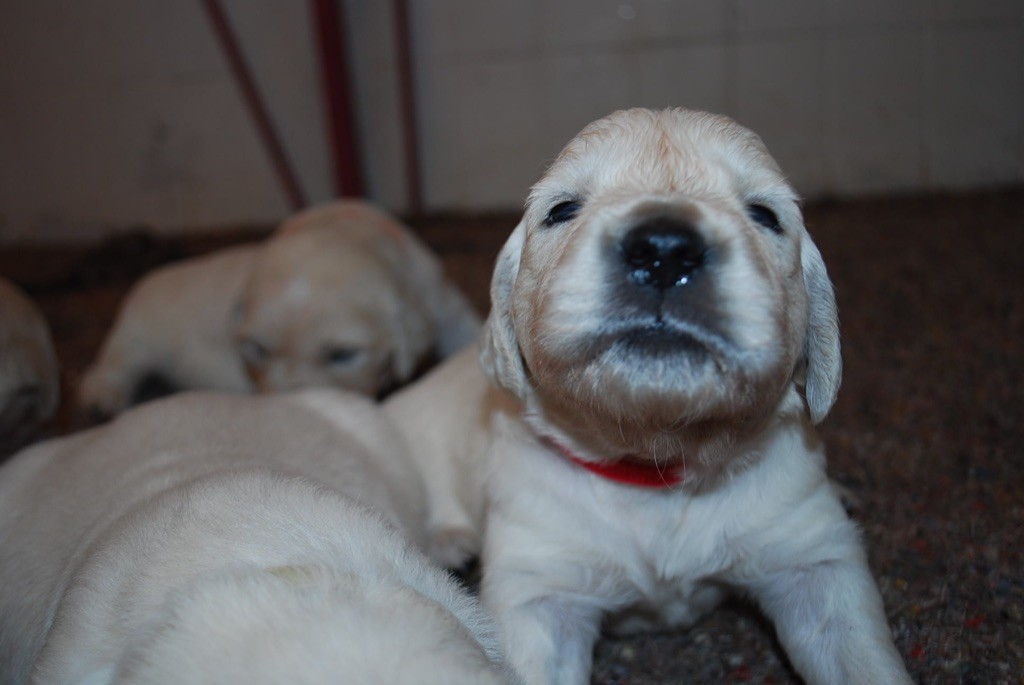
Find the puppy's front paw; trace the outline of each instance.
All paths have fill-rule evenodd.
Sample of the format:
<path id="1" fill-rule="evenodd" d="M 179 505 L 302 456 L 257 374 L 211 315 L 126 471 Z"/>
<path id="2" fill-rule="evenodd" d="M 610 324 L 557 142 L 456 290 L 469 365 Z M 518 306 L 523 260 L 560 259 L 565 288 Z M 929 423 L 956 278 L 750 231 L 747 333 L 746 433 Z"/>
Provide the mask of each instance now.
<path id="1" fill-rule="evenodd" d="M 435 529 L 431 534 L 428 550 L 428 556 L 435 562 L 446 568 L 453 569 L 463 569 L 480 553 L 480 543 L 479 536 L 471 529 L 467 527 L 444 527 Z"/>
<path id="2" fill-rule="evenodd" d="M 119 376 L 92 371 L 88 371 L 80 383 L 75 409 L 76 413 L 76 421 L 82 428 L 102 423 L 117 415 L 128 406 L 130 392 L 125 389 L 126 384 Z"/>

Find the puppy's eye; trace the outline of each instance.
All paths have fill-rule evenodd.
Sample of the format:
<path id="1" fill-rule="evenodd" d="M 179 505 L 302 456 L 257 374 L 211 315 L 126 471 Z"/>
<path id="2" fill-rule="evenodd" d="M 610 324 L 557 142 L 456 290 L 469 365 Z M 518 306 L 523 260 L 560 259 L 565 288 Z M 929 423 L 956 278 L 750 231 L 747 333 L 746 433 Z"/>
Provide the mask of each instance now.
<path id="1" fill-rule="evenodd" d="M 569 221 L 577 215 L 581 207 L 581 202 L 572 200 L 561 202 L 552 207 L 543 222 L 545 226 L 549 227 Z"/>
<path id="2" fill-rule="evenodd" d="M 747 211 L 748 215 L 753 221 L 775 233 L 782 234 L 782 227 L 776 214 L 766 206 L 758 204 L 752 204 L 747 206 Z"/>
<path id="3" fill-rule="evenodd" d="M 349 365 L 360 355 L 361 351 L 357 349 L 348 347 L 333 347 L 325 350 L 323 356 L 324 361 L 329 365 L 341 367 Z"/>
<path id="4" fill-rule="evenodd" d="M 239 353 L 246 362 L 253 365 L 257 365 L 265 363 L 269 357 L 270 353 L 267 347 L 254 339 L 248 338 L 244 338 L 239 341 L 238 346 Z"/>

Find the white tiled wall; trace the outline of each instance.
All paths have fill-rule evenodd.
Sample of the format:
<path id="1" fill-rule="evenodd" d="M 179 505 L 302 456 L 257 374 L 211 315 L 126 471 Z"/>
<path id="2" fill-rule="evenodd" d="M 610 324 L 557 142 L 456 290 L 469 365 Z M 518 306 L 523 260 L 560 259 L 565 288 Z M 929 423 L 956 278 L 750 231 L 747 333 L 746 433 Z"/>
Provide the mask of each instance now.
<path id="1" fill-rule="evenodd" d="M 968 186 L 980 179 L 1020 178 L 1022 139 L 1024 120 L 1024 92 L 1019 88 L 1007 88 L 1004 80 L 1010 64 L 1024 65 L 1024 51 L 1020 31 L 1011 27 L 982 25 L 968 28 L 938 28 L 930 37 L 929 51 L 932 61 L 934 86 L 927 90 L 924 104 L 927 115 L 928 181 L 939 185 Z"/>
<path id="2" fill-rule="evenodd" d="M 924 95 L 922 85 L 923 34 L 920 28 L 882 28 L 868 32 L 854 31 L 834 35 L 828 42 L 823 56 L 829 73 L 824 111 L 826 131 L 827 169 L 825 190 L 856 193 L 911 189 L 920 186 L 922 181 L 924 145 Z"/>
<path id="3" fill-rule="evenodd" d="M 684 105 L 727 113 L 760 133 L 802 194 L 809 196 L 975 187 L 1024 182 L 1024 0 L 411 0 L 424 188 L 428 209 L 503 209 L 519 207 L 530 184 L 571 135 L 589 121 L 619 107 Z M 125 0 L 4 0 L 0 5 L 0 240 L 91 238 L 108 229 L 141 223 L 166 228 L 274 221 L 287 213 L 286 203 L 197 1 Z M 309 196 L 317 201 L 330 195 L 329 163 L 306 3 L 290 0 L 225 0 Z M 391 3 L 386 0 L 343 0 L 352 44 L 363 159 L 372 198 L 400 210 L 405 200 Z"/>
<path id="4" fill-rule="evenodd" d="M 710 0 L 556 1 L 436 0 L 417 4 L 417 38 L 428 174 L 443 172 L 428 183 L 427 200 L 432 207 L 486 208 L 520 203 L 543 161 L 585 123 L 617 107 L 683 105 L 727 113 L 760 133 L 802 194 L 810 196 L 971 187 L 1024 182 L 1024 2 L 1009 0 Z M 458 76 L 468 69 L 476 73 L 494 69 L 510 75 L 506 83 L 482 89 L 475 80 Z M 493 135 L 519 137 L 512 145 L 477 138 L 497 129 Z M 494 163 L 487 155 L 503 147 L 511 153 Z M 473 122 L 479 117 L 496 117 L 490 124 Z M 450 136 L 470 136 L 453 146 Z M 487 172 L 488 164 L 502 167 L 499 173 Z"/>
<path id="5" fill-rule="evenodd" d="M 164 228 L 261 221 L 284 214 L 287 206 L 198 1 L 168 2 L 154 0 L 3 0 L 0 4 L 0 241 L 45 240 L 96 240 L 110 230 L 143 224 Z M 314 194 L 326 194 L 325 164 L 312 53 L 288 48 L 308 41 L 305 14 L 278 0 L 234 0 L 225 3 L 245 40 L 248 56 L 304 184 Z"/>

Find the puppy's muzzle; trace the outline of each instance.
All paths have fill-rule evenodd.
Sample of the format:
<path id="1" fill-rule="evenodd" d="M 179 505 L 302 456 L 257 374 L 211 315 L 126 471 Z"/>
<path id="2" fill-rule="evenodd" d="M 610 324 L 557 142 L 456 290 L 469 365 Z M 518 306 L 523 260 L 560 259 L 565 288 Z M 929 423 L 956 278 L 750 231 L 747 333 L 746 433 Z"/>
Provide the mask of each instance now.
<path id="1" fill-rule="evenodd" d="M 611 334 L 613 339 L 628 343 L 631 349 L 662 353 L 693 352 L 695 347 L 706 348 L 712 339 L 724 340 L 720 300 L 711 271 L 712 262 L 721 262 L 721 245 L 713 247 L 699 226 L 700 217 L 692 213 L 660 208 L 641 217 L 612 243 L 608 297 L 605 306 L 605 333 Z"/>
<path id="2" fill-rule="evenodd" d="M 629 273 L 628 277 L 631 282 L 642 287 L 650 287 L 662 292 L 668 291 L 673 288 L 687 285 L 705 263 L 708 251 L 707 243 L 694 226 L 685 220 L 667 216 L 658 216 L 644 221 L 630 230 L 620 242 L 619 251 Z"/>

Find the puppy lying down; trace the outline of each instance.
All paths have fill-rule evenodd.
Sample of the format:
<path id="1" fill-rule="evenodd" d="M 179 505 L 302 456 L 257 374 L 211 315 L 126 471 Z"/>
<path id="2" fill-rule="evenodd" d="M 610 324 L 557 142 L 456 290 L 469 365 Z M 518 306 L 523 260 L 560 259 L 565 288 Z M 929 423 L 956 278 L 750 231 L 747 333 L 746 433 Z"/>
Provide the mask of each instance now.
<path id="1" fill-rule="evenodd" d="M 0 468 L 0 683 L 71 683 L 503 683 L 490 622 L 471 599 L 414 547 L 423 541 L 424 492 L 401 439 L 369 400 L 332 391 L 309 390 L 294 394 L 256 398 L 190 392 L 144 405 L 102 427 L 28 448 Z"/>
<path id="2" fill-rule="evenodd" d="M 215 389 L 234 392 L 277 391 L 310 386 L 334 386 L 372 395 L 411 378 L 421 363 L 432 355 L 444 358 L 476 338 L 480 319 L 465 298 L 444 276 L 439 260 L 409 230 L 385 213 L 359 201 L 339 201 L 311 209 L 289 219 L 263 244 L 234 247 L 161 268 L 148 275 L 130 291 L 94 365 L 87 371 L 79 391 L 79 406 L 100 415 L 114 415 L 131 404 L 146 381 L 155 378 L 174 388 Z"/>
<path id="3" fill-rule="evenodd" d="M 21 438 L 28 430 L 52 417 L 59 403 L 60 388 L 59 369 L 48 325 L 41 312 L 19 289 L 7 280 L 0 278 L 0 440 Z"/>
<path id="4" fill-rule="evenodd" d="M 804 227 L 795 195 L 757 135 L 723 117 L 681 109 L 660 111 L 624 110 L 591 124 L 570 142 L 529 195 L 523 218 L 499 255 L 492 284 L 492 311 L 485 327 L 479 371 L 471 352 L 461 355 L 388 401 L 387 408 L 415 441 L 433 503 L 430 525 L 435 553 L 454 565 L 483 545 L 482 600 L 498 619 L 509 660 L 527 684 L 579 685 L 588 682 L 594 643 L 602 627 L 619 633 L 690 625 L 732 591 L 752 598 L 770 618 L 794 668 L 810 685 L 909 683 L 857 532 L 828 483 L 822 446 L 811 427 L 829 412 L 839 387 L 841 363 L 835 300 L 821 257 Z"/>

